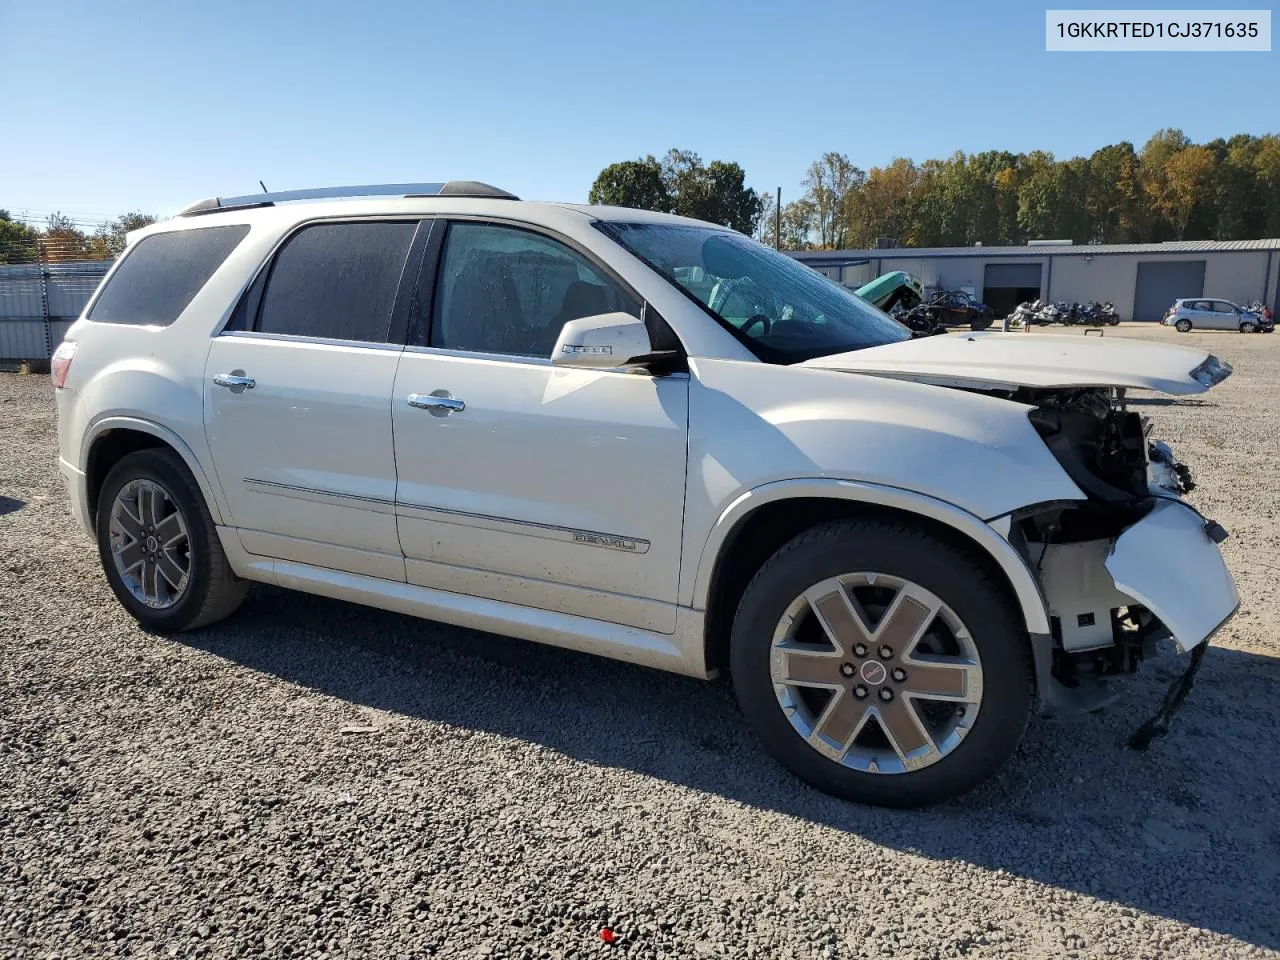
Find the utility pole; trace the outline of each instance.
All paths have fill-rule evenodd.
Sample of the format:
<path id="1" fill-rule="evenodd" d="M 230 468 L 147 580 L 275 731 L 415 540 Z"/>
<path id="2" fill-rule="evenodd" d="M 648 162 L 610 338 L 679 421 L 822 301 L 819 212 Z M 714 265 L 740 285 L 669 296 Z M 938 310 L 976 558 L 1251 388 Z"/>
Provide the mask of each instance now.
<path id="1" fill-rule="evenodd" d="M 775 212 L 775 249 L 780 250 L 781 197 L 781 187 L 779 186 L 776 193 Z"/>

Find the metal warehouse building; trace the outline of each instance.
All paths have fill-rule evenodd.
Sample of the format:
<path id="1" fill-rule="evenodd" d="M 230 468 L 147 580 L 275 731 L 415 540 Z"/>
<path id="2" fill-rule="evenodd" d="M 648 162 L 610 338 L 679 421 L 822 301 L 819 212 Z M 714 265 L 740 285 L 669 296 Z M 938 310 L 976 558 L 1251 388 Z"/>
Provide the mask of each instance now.
<path id="1" fill-rule="evenodd" d="M 1158 321 L 1175 299 L 1189 297 L 1220 297 L 1240 304 L 1258 300 L 1277 308 L 1277 275 L 1280 271 L 1280 238 L 1243 241 L 1194 241 L 1125 245 L 1032 244 L 1016 247 L 910 248 L 794 252 L 790 255 L 845 285 L 855 288 L 884 273 L 901 270 L 910 272 L 922 282 L 927 294 L 941 290 L 965 290 L 991 306 L 999 316 L 1009 313 L 1019 302 L 1037 299 L 1074 302 L 1111 301 L 1124 320 Z"/>

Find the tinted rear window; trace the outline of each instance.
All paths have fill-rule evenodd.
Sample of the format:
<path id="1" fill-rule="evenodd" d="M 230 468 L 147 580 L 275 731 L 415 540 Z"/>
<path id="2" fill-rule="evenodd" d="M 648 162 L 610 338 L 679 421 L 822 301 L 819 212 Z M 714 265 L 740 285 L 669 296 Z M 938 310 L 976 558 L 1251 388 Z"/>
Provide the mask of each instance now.
<path id="1" fill-rule="evenodd" d="M 260 332 L 383 343 L 388 340 L 392 309 L 406 258 L 417 227 L 417 222 L 374 222 L 322 224 L 305 228 L 292 237 L 277 256 L 263 296 L 257 327 Z"/>
<path id="2" fill-rule="evenodd" d="M 248 225 L 233 225 L 162 233 L 142 238 L 126 255 L 93 305 L 88 317 L 96 322 L 165 326 L 171 324 L 183 311 L 216 270 L 248 233 Z"/>

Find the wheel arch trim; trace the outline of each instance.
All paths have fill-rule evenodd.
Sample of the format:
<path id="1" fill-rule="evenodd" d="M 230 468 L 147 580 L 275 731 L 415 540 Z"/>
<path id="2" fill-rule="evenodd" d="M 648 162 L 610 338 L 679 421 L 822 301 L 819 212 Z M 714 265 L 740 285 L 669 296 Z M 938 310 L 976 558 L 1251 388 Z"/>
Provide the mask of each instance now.
<path id="1" fill-rule="evenodd" d="M 895 509 L 927 518 L 952 528 L 983 550 L 1002 570 L 1016 598 L 1028 634 L 1050 634 L 1048 609 L 1040 586 L 1025 560 L 997 529 L 977 516 L 944 501 L 913 491 L 886 485 L 830 478 L 800 478 L 770 482 L 743 492 L 723 510 L 710 530 L 699 560 L 691 599 L 694 609 L 707 610 L 713 577 L 724 546 L 740 523 L 761 506 L 786 499 L 813 498 L 840 500 Z"/>
<path id="2" fill-rule="evenodd" d="M 104 435 L 115 430 L 127 430 L 151 435 L 173 449 L 182 459 L 196 481 L 215 524 L 224 524 L 223 517 L 227 515 L 218 490 L 210 481 L 203 467 L 187 443 L 172 429 L 146 419 L 129 416 L 107 416 L 93 422 L 85 432 L 80 451 L 80 462 L 88 484 L 90 457 L 95 443 Z M 87 508 L 92 514 L 96 505 L 86 503 Z"/>

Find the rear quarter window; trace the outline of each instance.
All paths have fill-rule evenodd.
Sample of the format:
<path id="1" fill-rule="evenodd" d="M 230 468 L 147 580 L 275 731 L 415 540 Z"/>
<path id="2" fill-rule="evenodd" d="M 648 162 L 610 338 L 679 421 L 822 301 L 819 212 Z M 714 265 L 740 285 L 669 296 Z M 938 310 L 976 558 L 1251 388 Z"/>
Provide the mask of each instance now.
<path id="1" fill-rule="evenodd" d="M 88 319 L 98 322 L 137 325 L 168 326 L 179 316 L 212 275 L 248 233 L 249 225 L 229 225 L 154 234 L 137 242 L 114 272 L 90 309 Z"/>

